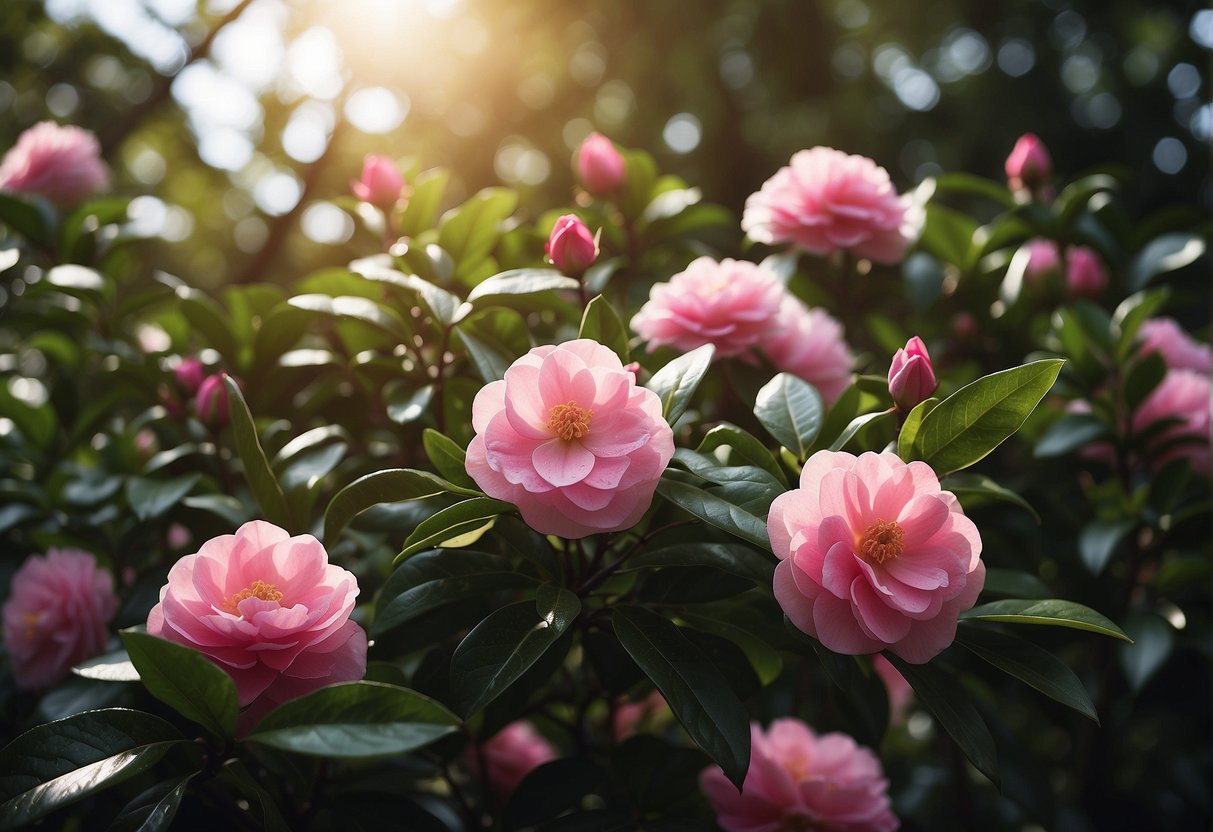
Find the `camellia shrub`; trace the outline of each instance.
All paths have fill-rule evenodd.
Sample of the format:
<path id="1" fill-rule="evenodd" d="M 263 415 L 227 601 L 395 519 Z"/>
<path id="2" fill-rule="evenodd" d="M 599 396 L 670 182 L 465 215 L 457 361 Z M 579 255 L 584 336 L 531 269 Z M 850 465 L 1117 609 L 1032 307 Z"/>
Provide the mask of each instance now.
<path id="1" fill-rule="evenodd" d="M 1201 266 L 1208 231 L 1181 212 L 1132 219 L 1119 206 L 1115 172 L 1060 181 L 1040 140 L 1026 135 L 1007 160 L 1007 184 L 950 172 L 901 195 L 878 162 L 822 146 L 798 152 L 734 213 L 632 150 L 592 133 L 572 160 L 580 184 L 570 206 L 525 205 L 515 191 L 491 187 L 451 206 L 445 171 L 370 155 L 344 204 L 360 224 L 364 257 L 281 285 L 231 285 L 214 294 L 145 265 L 90 133 L 43 123 L 23 136 L 0 164 L 0 368 L 0 541 L 11 583 L 3 609 L 5 743 L 0 755 L 0 827 L 163 829 L 833 830 L 1198 828 L 1208 817 L 1208 551 L 1210 346 L 1192 335 L 1194 302 L 1209 300 Z"/>

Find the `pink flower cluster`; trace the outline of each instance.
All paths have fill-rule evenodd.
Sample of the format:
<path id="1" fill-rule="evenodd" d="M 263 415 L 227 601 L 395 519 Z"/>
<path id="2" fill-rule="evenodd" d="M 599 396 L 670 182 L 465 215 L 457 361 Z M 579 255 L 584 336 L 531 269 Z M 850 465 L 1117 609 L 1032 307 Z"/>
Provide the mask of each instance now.
<path id="1" fill-rule="evenodd" d="M 820 451 L 808 459 L 801 473 L 800 487 L 775 498 L 768 516 L 768 530 L 773 550 L 780 560 L 773 579 L 776 599 L 794 624 L 836 653 L 863 654 L 890 649 L 908 662 L 925 663 L 953 642 L 959 613 L 973 606 L 984 584 L 985 568 L 980 558 L 982 543 L 975 525 L 964 514 L 954 494 L 941 490 L 936 474 L 924 462 L 905 463 L 893 453 L 865 453 L 858 457 L 844 452 Z"/>
<path id="2" fill-rule="evenodd" d="M 555 346 L 536 347 L 513 363 L 503 379 L 486 385 L 474 398 L 472 420 L 476 433 L 467 450 L 466 471 L 489 496 L 515 503 L 527 525 L 542 533 L 577 539 L 598 532 L 619 531 L 633 526 L 650 506 L 659 479 L 673 454 L 673 438 L 656 394 L 635 384 L 635 378 L 608 347 L 582 338 Z"/>
<path id="3" fill-rule="evenodd" d="M 794 153 L 789 166 L 782 168 L 746 200 L 741 226 L 751 239 L 766 244 L 790 243 L 810 253 L 825 256 L 844 250 L 881 263 L 895 263 L 903 257 L 909 241 L 904 228 L 908 203 L 897 194 L 886 170 L 869 158 L 825 147 L 815 147 Z"/>
<path id="4" fill-rule="evenodd" d="M 100 156 L 100 146 L 93 133 L 72 125 L 62 126 L 46 120 L 24 131 L 0 163 L 0 189 L 23 194 L 42 196 L 62 206 L 69 206 L 88 198 L 108 187 L 109 173 Z"/>
<path id="5" fill-rule="evenodd" d="M 329 684 L 360 680 L 366 670 L 367 638 L 363 629 L 349 618 L 359 591 L 354 575 L 330 562 L 321 543 L 310 535 L 290 536 L 285 530 L 264 521 L 250 521 L 231 535 L 218 536 L 204 543 L 197 553 L 183 557 L 174 564 L 147 621 L 148 633 L 200 651 L 233 677 L 241 707 L 248 709 L 241 722 L 250 725 L 249 713 L 261 716 L 278 705 Z"/>
<path id="6" fill-rule="evenodd" d="M 792 373 L 817 387 L 827 405 L 832 404 L 851 382 L 854 358 L 845 341 L 841 324 L 822 309 L 810 309 L 788 291 L 774 273 L 750 262 L 727 259 L 718 262 L 702 256 L 666 283 L 653 285 L 649 299 L 631 320 L 631 328 L 649 343 L 650 350 L 667 344 L 686 351 L 710 343 L 715 345 L 719 357 L 735 356 L 752 361 L 761 352 L 779 371 Z"/>
<path id="7" fill-rule="evenodd" d="M 173 370 L 174 384 L 175 389 L 170 389 L 167 385 L 160 388 L 160 401 L 174 418 L 182 419 L 186 414 L 186 406 L 192 403 L 195 415 L 201 423 L 214 431 L 228 425 L 230 417 L 228 393 L 222 372 L 208 375 L 202 362 L 193 356 L 181 360 Z"/>
<path id="8" fill-rule="evenodd" d="M 833 832 L 891 832 L 899 827 L 899 820 L 891 813 L 887 779 L 875 754 L 842 733 L 815 734 L 811 728 L 798 720 L 786 718 L 774 720 L 765 733 L 757 722 L 751 724 L 751 761 L 740 793 L 718 767 L 707 768 L 700 776 L 700 784 L 716 815 L 716 822 L 727 832 L 781 832 L 793 830 L 829 830 Z"/>
<path id="9" fill-rule="evenodd" d="M 28 558 L 13 576 L 10 595 L 3 607 L 4 638 L 14 679 L 21 688 L 34 690 L 48 687 L 66 676 L 71 667 L 102 652 L 108 640 L 107 625 L 119 606 L 112 574 L 98 568 L 93 554 L 71 549 L 49 549 L 45 557 L 35 556 Z"/>

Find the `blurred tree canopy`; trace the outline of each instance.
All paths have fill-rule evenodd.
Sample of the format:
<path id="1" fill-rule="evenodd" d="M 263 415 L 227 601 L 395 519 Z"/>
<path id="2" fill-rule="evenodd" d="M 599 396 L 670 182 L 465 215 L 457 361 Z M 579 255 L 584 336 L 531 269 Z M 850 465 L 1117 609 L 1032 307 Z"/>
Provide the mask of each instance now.
<path id="1" fill-rule="evenodd" d="M 571 152 L 591 129 L 654 152 L 663 168 L 701 186 L 706 197 L 735 209 L 799 148 L 823 144 L 875 157 L 904 189 L 942 170 L 962 170 L 999 179 L 1003 159 L 1023 131 L 1041 135 L 1063 173 L 1116 164 L 1131 176 L 1125 198 L 1139 215 L 1171 203 L 1206 211 L 1209 201 L 1207 144 L 1213 124 L 1204 71 L 1213 42 L 1213 11 L 1198 2 L 1014 0 L 999 3 L 959 0 L 893 4 L 848 0 L 591 0 L 579 3 L 465 0 L 6 0 L 0 14 L 0 148 L 11 144 L 21 130 L 46 117 L 80 124 L 99 132 L 121 193 L 151 193 L 132 207 L 136 230 L 165 240 L 147 261 L 202 286 L 270 279 L 284 284 L 313 269 L 350 260 L 354 223 L 330 201 L 346 193 L 365 153 L 380 152 L 425 167 L 447 165 L 457 176 L 451 200 L 498 181 L 543 194 L 542 204 L 557 205 L 569 199 Z"/>

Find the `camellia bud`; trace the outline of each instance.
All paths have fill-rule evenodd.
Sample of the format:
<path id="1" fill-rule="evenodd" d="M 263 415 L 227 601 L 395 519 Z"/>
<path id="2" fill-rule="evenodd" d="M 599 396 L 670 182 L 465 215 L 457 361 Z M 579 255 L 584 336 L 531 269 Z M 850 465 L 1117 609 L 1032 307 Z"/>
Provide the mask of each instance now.
<path id="1" fill-rule="evenodd" d="M 1043 195 L 1051 180 L 1053 171 L 1051 158 L 1045 145 L 1035 134 L 1025 133 L 1017 142 L 1004 164 L 1009 187 L 1015 192 L 1027 192 L 1036 198 Z"/>
<path id="2" fill-rule="evenodd" d="M 195 397 L 195 413 L 198 419 L 210 429 L 220 429 L 229 422 L 229 398 L 223 374 L 216 374 L 205 378 L 201 383 Z"/>
<path id="3" fill-rule="evenodd" d="M 1066 251 L 1066 281 L 1069 292 L 1073 297 L 1082 297 L 1091 298 L 1099 296 L 1108 285 L 1108 277 L 1098 254 L 1090 248 L 1083 246 L 1073 246 Z"/>
<path id="4" fill-rule="evenodd" d="M 897 409 L 908 411 L 931 395 L 937 387 L 937 382 L 926 346 L 918 336 L 911 337 L 905 347 L 897 351 L 892 360 L 888 376 L 889 390 Z"/>
<path id="5" fill-rule="evenodd" d="M 597 132 L 593 132 L 582 143 L 576 156 L 576 172 L 581 185 L 590 193 L 596 196 L 606 196 L 616 190 L 624 178 L 626 165 L 623 157 L 608 138 Z"/>
<path id="6" fill-rule="evenodd" d="M 568 213 L 558 219 L 546 244 L 545 249 L 551 262 L 564 274 L 574 276 L 582 275 L 596 260 L 599 252 L 597 239 L 577 216 Z"/>
<path id="7" fill-rule="evenodd" d="M 181 391 L 188 397 L 196 394 L 205 376 L 205 367 L 198 358 L 183 358 L 173 371 L 176 382 Z"/>
<path id="8" fill-rule="evenodd" d="M 370 154 L 365 157 L 360 180 L 351 182 L 351 190 L 357 198 L 387 211 L 391 209 L 400 198 L 405 184 L 403 175 L 392 160 L 382 155 Z"/>

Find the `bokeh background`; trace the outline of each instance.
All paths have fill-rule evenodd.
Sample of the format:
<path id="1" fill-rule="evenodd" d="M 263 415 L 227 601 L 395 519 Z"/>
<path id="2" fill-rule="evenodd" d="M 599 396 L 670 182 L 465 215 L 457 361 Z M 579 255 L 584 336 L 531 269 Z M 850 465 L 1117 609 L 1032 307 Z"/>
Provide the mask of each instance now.
<path id="1" fill-rule="evenodd" d="M 331 201 L 346 193 L 367 151 L 454 171 L 451 203 L 485 185 L 502 183 L 542 193 L 523 204 L 557 206 L 570 200 L 572 151 L 592 129 L 655 153 L 662 168 L 702 187 L 706 198 L 739 213 L 745 198 L 797 150 L 820 143 L 871 156 L 888 168 L 902 190 L 944 169 L 996 177 L 1017 135 L 1032 130 L 1045 139 L 1063 176 L 1111 164 L 1132 175 L 1123 195 L 1135 216 L 1172 204 L 1209 211 L 1208 149 L 1213 123 L 1206 72 L 1213 43 L 1213 10 L 1198 2 L 1127 0 L 928 0 L 912 3 L 848 0 L 261 0 L 3 0 L 0 20 L 0 150 L 38 120 L 50 118 L 96 129 L 114 166 L 117 191 L 141 195 L 132 206 L 136 232 L 164 238 L 159 248 L 145 249 L 147 262 L 203 287 L 266 280 L 287 284 L 314 269 L 345 262 L 360 253 L 353 220 Z"/>

